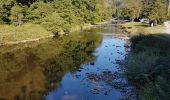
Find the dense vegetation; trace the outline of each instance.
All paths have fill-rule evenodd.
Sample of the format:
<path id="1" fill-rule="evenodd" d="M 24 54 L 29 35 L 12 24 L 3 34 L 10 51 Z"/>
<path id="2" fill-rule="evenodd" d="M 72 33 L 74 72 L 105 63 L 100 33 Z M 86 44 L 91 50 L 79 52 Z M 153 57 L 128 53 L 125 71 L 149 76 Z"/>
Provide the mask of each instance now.
<path id="1" fill-rule="evenodd" d="M 170 96 L 170 43 L 170 39 L 169 35 L 162 34 L 166 28 L 162 25 L 159 25 L 153 28 L 147 27 L 150 25 L 147 23 L 130 22 L 123 25 L 122 25 L 125 30 L 130 34 L 131 38 L 132 47 L 132 51 L 129 55 L 129 59 L 127 61 L 127 66 L 126 73 L 128 78 L 130 82 L 136 86 L 138 91 L 138 100 L 169 100 Z M 127 19 L 133 21 L 139 21 L 140 18 L 144 18 L 149 19 L 149 21 L 154 23 L 154 25 L 158 24 L 162 24 L 165 21 L 170 19 L 170 7 L 169 3 L 170 4 L 169 0 L 117 0 L 117 7 L 114 11 L 114 16 L 121 19 Z"/>
<path id="2" fill-rule="evenodd" d="M 134 19 L 143 18 L 147 18 L 151 20 L 155 21 L 155 23 L 161 23 L 165 20 L 170 18 L 168 5 L 169 3 L 169 1 L 167 0 L 117 0 L 118 3 L 115 4 L 118 4 L 115 10 L 115 11 L 114 15 L 120 18 L 124 18 L 134 20 Z"/>
<path id="3" fill-rule="evenodd" d="M 20 26 L 26 23 L 31 23 L 40 25 L 48 31 L 52 32 L 53 34 L 57 35 L 60 33 L 65 33 L 70 32 L 76 28 L 77 27 L 81 27 L 85 25 L 86 24 L 93 24 L 99 22 L 101 22 L 110 18 L 111 16 L 111 7 L 107 1 L 103 0 L 0 0 L 0 23 L 3 24 L 8 24 L 16 26 Z"/>
<path id="4" fill-rule="evenodd" d="M 139 100 L 169 100 L 170 96 L 170 62 L 170 44 L 169 37 L 168 35 L 156 34 L 158 35 L 155 34 L 151 35 L 140 35 L 132 37 L 131 42 L 132 42 L 133 52 L 127 64 L 127 70 L 126 74 L 127 74 L 129 80 L 138 87 L 139 91 Z"/>

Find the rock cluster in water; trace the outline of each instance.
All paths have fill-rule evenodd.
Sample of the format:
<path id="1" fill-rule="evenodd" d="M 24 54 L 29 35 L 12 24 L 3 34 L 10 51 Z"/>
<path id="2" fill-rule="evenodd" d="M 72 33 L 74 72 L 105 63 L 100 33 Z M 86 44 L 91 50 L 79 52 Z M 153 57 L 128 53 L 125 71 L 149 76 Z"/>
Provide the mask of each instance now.
<path id="1" fill-rule="evenodd" d="M 103 93 L 104 95 L 108 95 L 110 91 L 114 90 L 112 89 L 117 89 L 122 93 L 122 97 L 121 100 L 136 100 L 135 88 L 129 85 L 127 81 L 125 80 L 125 76 L 121 73 L 118 72 L 104 71 L 101 74 L 87 73 L 87 80 L 92 83 L 95 84 L 99 84 L 95 86 L 97 87 L 92 88 L 91 91 L 94 94 L 99 94 Z M 106 88 L 106 86 L 107 86 L 110 88 Z M 103 88 L 104 86 L 105 88 Z"/>

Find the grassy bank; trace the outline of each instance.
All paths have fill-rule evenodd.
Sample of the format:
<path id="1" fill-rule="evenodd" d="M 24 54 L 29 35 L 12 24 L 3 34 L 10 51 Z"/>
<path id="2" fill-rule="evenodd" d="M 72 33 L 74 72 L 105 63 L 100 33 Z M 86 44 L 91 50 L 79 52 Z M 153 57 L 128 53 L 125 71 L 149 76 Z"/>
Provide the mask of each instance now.
<path id="1" fill-rule="evenodd" d="M 46 37 L 53 35 L 61 35 L 65 34 L 89 27 L 92 24 L 105 21 L 111 19 L 112 12 L 112 8 L 110 4 L 104 0 L 97 0 L 93 1 L 89 0 L 57 0 L 48 1 L 40 0 L 26 1 L 10 0 L 8 1 L 0 1 L 0 12 L 2 12 L 1 16 L 0 17 L 0 43 L 2 44 L 8 42 L 12 43 L 14 42 L 16 43 L 22 41 L 30 41 L 39 40 L 39 38 Z M 6 24 L 7 25 L 2 25 L 2 24 Z"/>
<path id="2" fill-rule="evenodd" d="M 52 32 L 48 31 L 40 25 L 36 24 L 28 23 L 25 24 L 20 26 L 8 25 L 0 25 L 0 45 L 15 44 L 28 42 L 35 41 L 45 38 L 51 37 L 55 35 Z M 81 30 L 87 29 L 93 27 L 93 25 L 89 24 L 86 24 L 82 25 L 78 25 L 74 27 L 71 28 L 70 33 Z M 94 24 L 97 25 L 98 25 L 107 23 L 108 21 L 104 22 Z"/>
<path id="3" fill-rule="evenodd" d="M 137 87 L 139 91 L 138 93 L 139 95 L 139 100 L 169 100 L 170 96 L 170 39 L 168 34 L 163 34 L 161 30 L 165 27 L 161 26 L 157 26 L 152 28 L 140 23 L 128 23 L 124 25 L 126 27 L 126 31 L 130 32 L 131 34 L 132 52 L 127 61 L 127 68 L 126 73 L 129 80 L 129 81 Z M 143 33 L 144 34 L 139 34 L 139 33 Z M 127 27 L 132 27 L 130 28 Z"/>
<path id="4" fill-rule="evenodd" d="M 140 33 L 145 34 L 151 34 L 162 33 L 165 28 L 165 26 L 163 25 L 158 25 L 154 27 L 149 27 L 149 25 L 147 24 L 142 23 L 138 22 L 127 22 L 129 23 L 122 24 L 122 29 L 126 32 L 133 36 L 134 35 L 136 35 Z"/>
<path id="5" fill-rule="evenodd" d="M 52 33 L 46 30 L 42 27 L 40 25 L 28 23 L 20 26 L 17 26 L 17 27 L 13 25 L 0 25 L 0 44 L 3 44 L 11 42 L 11 43 L 14 42 L 24 41 L 31 40 L 39 38 L 41 38 L 53 35 Z"/>

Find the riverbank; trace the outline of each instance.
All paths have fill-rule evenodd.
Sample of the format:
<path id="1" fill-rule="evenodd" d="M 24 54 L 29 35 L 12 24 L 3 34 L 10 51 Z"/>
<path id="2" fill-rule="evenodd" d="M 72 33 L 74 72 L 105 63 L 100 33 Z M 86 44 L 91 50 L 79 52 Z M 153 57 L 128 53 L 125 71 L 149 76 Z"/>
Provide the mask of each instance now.
<path id="1" fill-rule="evenodd" d="M 121 61 L 125 60 L 125 55 L 127 54 L 126 41 L 120 37 L 118 37 L 113 26 L 107 25 L 103 25 L 91 29 L 87 31 L 73 32 L 75 33 L 55 39 L 46 39 L 42 41 L 31 42 L 34 46 L 25 48 L 23 44 L 19 45 L 12 45 L 11 48 L 6 48 L 2 47 L 4 51 L 1 53 L 0 58 L 0 75 L 1 75 L 0 80 L 1 84 L 0 97 L 4 99 L 8 99 L 13 100 L 13 98 L 28 99 L 35 95 L 37 99 L 42 98 L 48 100 L 52 98 L 56 100 L 67 97 L 73 97 L 77 100 L 81 100 L 83 98 L 93 100 L 114 100 L 112 99 L 118 100 L 122 99 L 123 100 L 135 100 L 136 96 L 134 92 L 135 88 L 128 84 L 126 77 L 122 72 L 122 66 Z M 27 94 L 22 93 L 24 88 Z M 39 42 L 43 42 L 37 45 L 35 45 Z M 10 49 L 17 48 L 14 50 Z"/>
<path id="2" fill-rule="evenodd" d="M 159 25 L 155 27 L 149 27 L 146 25 L 142 23 L 138 23 L 134 22 L 135 23 L 126 23 L 122 25 L 122 29 L 125 31 L 130 35 L 131 39 L 130 39 L 132 47 L 131 52 L 126 62 L 126 66 L 127 66 L 126 70 L 126 74 L 128 78 L 129 81 L 137 87 L 138 91 L 138 98 L 141 100 L 168 100 L 170 97 L 170 79 L 169 75 L 170 71 L 170 35 L 165 33 L 164 31 L 166 27 L 162 25 Z"/>
<path id="3" fill-rule="evenodd" d="M 121 24 L 121 28 L 127 33 L 131 35 L 131 36 L 141 34 L 155 34 L 164 33 L 164 31 L 162 31 L 166 29 L 167 28 L 163 25 L 158 25 L 154 27 L 150 27 L 148 26 L 150 25 L 139 22 L 126 22 L 128 23 Z"/>
<path id="4" fill-rule="evenodd" d="M 41 26 L 41 25 L 29 23 L 27 23 L 25 24 L 20 26 L 8 25 L 0 25 L 0 43 L 1 47 L 3 45 L 12 45 L 16 44 L 29 42 L 38 41 L 42 39 L 54 37 L 55 36 L 52 32 L 48 31 Z M 94 25 L 90 24 L 79 25 L 78 27 L 78 25 L 76 26 L 70 30 L 70 33 L 82 30 L 88 29 L 97 25 L 100 25 L 108 23 L 110 21 L 106 21 L 102 22 L 96 23 Z M 60 34 L 61 37 L 64 34 Z"/>
<path id="5" fill-rule="evenodd" d="M 37 24 L 27 23 L 20 26 L 8 25 L 4 24 L 6 25 L 0 25 L 0 45 L 15 44 L 20 43 L 24 43 L 30 41 L 36 41 L 40 39 L 48 37 L 53 36 L 53 34 L 45 29 L 39 25 Z"/>

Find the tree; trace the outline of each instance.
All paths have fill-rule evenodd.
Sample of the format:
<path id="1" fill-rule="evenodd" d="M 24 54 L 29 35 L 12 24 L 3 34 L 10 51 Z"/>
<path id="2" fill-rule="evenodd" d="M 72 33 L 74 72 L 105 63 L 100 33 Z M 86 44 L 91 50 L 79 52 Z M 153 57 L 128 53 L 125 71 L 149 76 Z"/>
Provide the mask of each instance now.
<path id="1" fill-rule="evenodd" d="M 134 0 L 136 1 L 132 0 L 126 0 L 125 2 L 125 6 L 128 10 L 130 14 L 130 17 L 132 21 L 136 18 L 140 17 L 142 10 L 142 1 L 140 0 Z"/>
<path id="2" fill-rule="evenodd" d="M 157 22 L 160 23 L 162 23 L 164 19 L 165 20 L 167 18 L 167 14 L 168 10 L 167 12 L 168 5 L 166 4 L 168 4 L 167 0 L 154 0 L 153 5 L 149 13 L 148 17 L 150 20 L 154 20 L 154 23 L 157 24 Z"/>
<path id="3" fill-rule="evenodd" d="M 18 5 L 14 5 L 16 6 L 13 6 L 11 10 L 11 14 L 10 18 L 12 23 L 17 26 L 20 25 L 24 23 L 24 17 L 25 19 L 24 12 L 24 8 Z"/>
<path id="4" fill-rule="evenodd" d="M 142 0 L 142 6 L 143 6 L 142 10 L 141 17 L 148 18 L 150 12 L 153 8 L 154 4 L 154 0 Z"/>
<path id="5" fill-rule="evenodd" d="M 115 13 L 116 15 L 116 17 L 125 19 L 129 19 L 130 18 L 130 14 L 129 10 L 125 7 L 120 7 L 118 8 L 117 8 Z"/>
<path id="6" fill-rule="evenodd" d="M 42 2 L 41 0 L 40 2 L 36 2 L 31 5 L 29 9 L 27 17 L 29 20 L 30 21 L 31 21 L 35 23 L 41 23 L 41 19 L 45 18 L 46 17 L 50 14 L 52 14 L 54 10 L 51 5 L 52 4 Z"/>
<path id="7" fill-rule="evenodd" d="M 109 3 L 110 0 L 61 0 L 0 0 L 0 21 L 1 23 L 5 23 L 7 22 L 12 24 L 19 25 L 23 24 L 25 22 L 40 24 L 44 26 L 49 27 L 49 28 L 50 29 L 46 28 L 56 34 L 60 32 L 57 30 L 61 30 L 65 32 L 69 32 L 73 30 L 75 27 L 84 25 L 85 24 L 94 24 L 108 19 L 111 18 L 111 6 Z M 58 23 L 59 19 L 62 20 L 62 24 Z M 55 24 L 57 26 L 51 26 Z M 43 24 L 46 23 L 47 25 Z M 55 12 L 56 14 L 53 13 Z M 50 18 L 52 19 L 47 19 Z M 55 28 L 55 27 L 56 27 L 56 31 Z"/>
<path id="8" fill-rule="evenodd" d="M 10 22 L 9 15 L 10 17 L 10 12 L 11 8 L 14 3 L 12 0 L 0 0 L 0 23 L 9 23 Z"/>
<path id="9" fill-rule="evenodd" d="M 59 15 L 60 14 L 58 14 L 55 12 L 50 15 L 44 18 L 43 19 L 41 24 L 45 27 L 43 28 L 45 28 L 49 31 L 51 31 L 54 35 L 58 35 L 63 33 L 63 28 L 62 30 L 63 26 L 64 23 L 63 20 Z"/>

